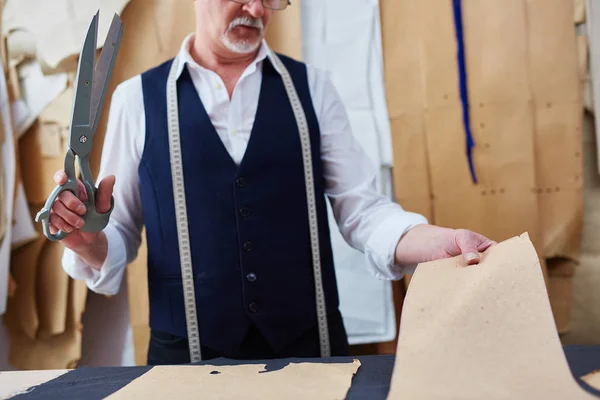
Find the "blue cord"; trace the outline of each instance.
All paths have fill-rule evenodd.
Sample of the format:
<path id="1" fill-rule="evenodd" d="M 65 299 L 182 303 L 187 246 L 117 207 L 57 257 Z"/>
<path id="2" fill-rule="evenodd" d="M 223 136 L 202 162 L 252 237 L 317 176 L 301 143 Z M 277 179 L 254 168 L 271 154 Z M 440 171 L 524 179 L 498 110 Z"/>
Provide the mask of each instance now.
<path id="1" fill-rule="evenodd" d="M 466 69 L 463 34 L 462 13 L 462 0 L 453 0 L 453 6 L 455 29 L 458 49 L 457 54 L 459 77 L 460 95 L 462 106 L 463 123 L 466 135 L 466 151 L 472 179 L 475 184 L 477 184 L 477 180 L 473 163 L 472 154 L 472 150 L 475 144 L 472 136 L 470 124 L 469 109 Z"/>

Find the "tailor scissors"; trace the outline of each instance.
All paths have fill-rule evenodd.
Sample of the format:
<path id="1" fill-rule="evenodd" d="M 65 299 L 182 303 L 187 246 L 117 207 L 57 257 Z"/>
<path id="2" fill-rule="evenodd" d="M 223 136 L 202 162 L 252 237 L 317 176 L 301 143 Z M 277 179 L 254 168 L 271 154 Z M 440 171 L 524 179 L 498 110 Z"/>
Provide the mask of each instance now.
<path id="1" fill-rule="evenodd" d="M 67 176 L 67 181 L 62 185 L 58 185 L 50 194 L 44 206 L 36 215 L 35 222 L 42 222 L 43 232 L 50 241 L 58 241 L 66 237 L 69 233 L 60 230 L 55 234 L 51 233 L 49 227 L 50 209 L 61 192 L 68 190 L 77 196 L 77 178 L 75 168 L 75 157 L 77 156 L 81 178 L 87 194 L 86 212 L 82 217 L 86 223 L 80 230 L 86 232 L 98 232 L 105 228 L 108 223 L 111 213 L 114 207 L 114 198 L 111 198 L 111 206 L 109 211 L 105 213 L 97 213 L 95 205 L 95 199 L 98 190 L 94 183 L 89 164 L 89 156 L 92 149 L 93 136 L 95 132 L 99 121 L 108 83 L 110 79 L 120 44 L 122 33 L 122 23 L 120 17 L 115 13 L 97 64 L 95 64 L 99 11 L 92 18 L 79 58 L 72 111 L 68 146 L 64 161 L 64 170 Z"/>

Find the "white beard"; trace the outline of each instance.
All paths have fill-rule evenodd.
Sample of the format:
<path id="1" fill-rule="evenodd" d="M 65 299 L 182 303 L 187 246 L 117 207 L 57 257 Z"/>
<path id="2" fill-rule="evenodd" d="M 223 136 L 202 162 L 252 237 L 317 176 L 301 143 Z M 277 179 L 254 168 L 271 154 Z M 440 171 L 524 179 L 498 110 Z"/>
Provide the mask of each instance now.
<path id="1" fill-rule="evenodd" d="M 262 20 L 258 19 L 254 19 L 247 17 L 240 17 L 233 20 L 230 24 L 226 32 L 222 35 L 221 40 L 224 45 L 231 51 L 242 54 L 255 51 L 261 43 L 260 38 L 254 42 L 243 40 L 233 41 L 229 39 L 228 34 L 231 30 L 237 26 L 242 25 L 257 28 L 262 32 L 263 28 Z"/>

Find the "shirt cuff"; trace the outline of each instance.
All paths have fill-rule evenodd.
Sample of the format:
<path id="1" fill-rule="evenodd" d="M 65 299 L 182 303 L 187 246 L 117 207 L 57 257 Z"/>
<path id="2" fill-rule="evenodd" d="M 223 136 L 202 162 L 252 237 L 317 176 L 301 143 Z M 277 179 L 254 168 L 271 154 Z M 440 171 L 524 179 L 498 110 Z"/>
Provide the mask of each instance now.
<path id="1" fill-rule="evenodd" d="M 428 224 L 428 220 L 422 215 L 415 213 L 402 211 L 397 214 L 383 220 L 381 224 L 377 227 L 368 239 L 365 250 L 365 254 L 367 261 L 367 265 L 371 272 L 379 279 L 392 280 L 400 280 L 404 275 L 413 273 L 417 265 L 407 264 L 399 265 L 395 263 L 395 252 L 399 241 L 404 234 L 417 225 Z"/>
<path id="2" fill-rule="evenodd" d="M 97 293 L 107 295 L 115 295 L 119 290 L 125 268 L 127 263 L 126 258 L 126 251 L 120 233 L 113 225 L 108 224 L 104 231 L 107 238 L 108 246 L 108 251 L 106 259 L 104 263 L 99 270 L 92 268 L 88 265 L 70 249 L 65 249 L 62 260 L 63 268 L 68 275 L 75 279 L 84 280 L 89 289 Z"/>

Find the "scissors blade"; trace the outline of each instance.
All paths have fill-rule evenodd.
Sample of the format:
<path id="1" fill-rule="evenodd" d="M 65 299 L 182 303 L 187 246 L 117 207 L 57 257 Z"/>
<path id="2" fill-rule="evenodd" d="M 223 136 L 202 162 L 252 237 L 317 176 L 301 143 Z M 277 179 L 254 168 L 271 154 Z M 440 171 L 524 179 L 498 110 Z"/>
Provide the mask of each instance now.
<path id="1" fill-rule="evenodd" d="M 122 33 L 122 23 L 120 17 L 115 13 L 100 55 L 98 63 L 95 70 L 91 101 L 91 116 L 90 120 L 91 130 L 91 136 L 95 133 L 102 111 L 103 104 L 108 84 L 110 80 L 112 72 L 120 44 Z"/>
<path id="2" fill-rule="evenodd" d="M 96 51 L 98 18 L 99 11 L 94 16 L 90 24 L 80 55 L 78 66 L 78 70 L 75 85 L 75 90 L 70 129 L 70 147 L 79 155 L 83 155 L 91 150 L 91 139 L 87 137 L 90 133 L 90 111 L 92 86 L 94 75 L 95 55 Z M 85 139 L 81 138 L 85 135 Z"/>

